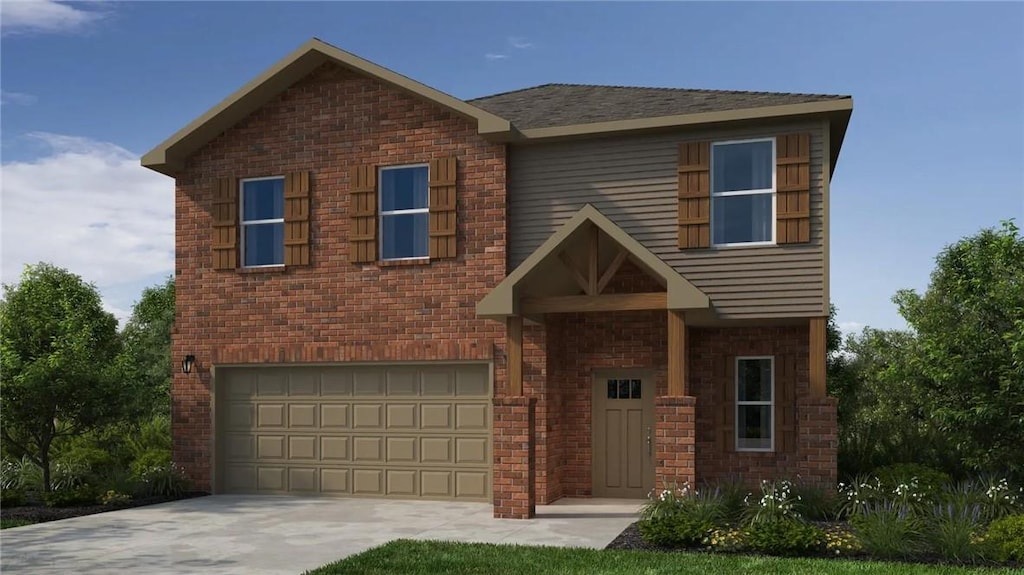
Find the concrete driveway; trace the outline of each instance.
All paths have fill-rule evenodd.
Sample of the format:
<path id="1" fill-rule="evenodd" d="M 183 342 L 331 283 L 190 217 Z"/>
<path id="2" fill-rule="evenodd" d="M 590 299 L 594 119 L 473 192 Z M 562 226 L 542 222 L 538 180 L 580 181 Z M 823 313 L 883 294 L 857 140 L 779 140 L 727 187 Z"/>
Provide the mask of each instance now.
<path id="1" fill-rule="evenodd" d="M 297 574 L 398 538 L 569 546 L 603 548 L 634 520 L 641 501 L 563 500 L 551 506 L 538 506 L 538 518 L 531 520 L 495 520 L 489 504 L 361 499 L 342 499 L 222 495 L 112 512 L 0 531 L 0 570 L 4 573 L 171 573 L 176 574 L 199 573 Z"/>

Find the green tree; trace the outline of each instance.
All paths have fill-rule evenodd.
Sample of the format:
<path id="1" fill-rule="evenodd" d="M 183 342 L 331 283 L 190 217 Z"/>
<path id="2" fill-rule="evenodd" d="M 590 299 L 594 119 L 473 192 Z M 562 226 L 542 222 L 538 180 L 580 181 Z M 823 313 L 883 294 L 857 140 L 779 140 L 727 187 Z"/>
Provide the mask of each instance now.
<path id="1" fill-rule="evenodd" d="M 147 391 L 145 396 L 151 400 L 150 410 L 155 415 L 169 415 L 170 403 L 170 389 L 172 377 L 171 336 L 175 314 L 175 285 L 173 277 L 168 277 L 163 284 L 146 288 L 139 301 L 135 303 L 131 316 L 123 332 L 126 353 L 137 370 L 142 383 Z"/>
<path id="2" fill-rule="evenodd" d="M 919 397 L 932 419 L 945 435 L 954 442 L 966 465 L 971 469 L 1004 472 L 1024 476 L 1024 315 L 1024 242 L 1016 225 L 1011 221 L 1002 223 L 1001 229 L 986 229 L 945 248 L 940 254 L 925 294 L 903 289 L 893 298 L 901 313 L 916 334 L 916 344 L 911 360 L 913 369 L 928 381 L 929 389 Z"/>
<path id="3" fill-rule="evenodd" d="M 5 286 L 0 308 L 0 396 L 3 400 L 0 433 L 6 448 L 27 456 L 42 468 L 45 490 L 50 491 L 51 448 L 58 439 L 75 436 L 136 415 L 138 389 L 133 383 L 132 370 L 121 348 L 116 318 L 104 311 L 96 288 L 66 270 L 44 263 L 26 268 L 17 286 Z"/>

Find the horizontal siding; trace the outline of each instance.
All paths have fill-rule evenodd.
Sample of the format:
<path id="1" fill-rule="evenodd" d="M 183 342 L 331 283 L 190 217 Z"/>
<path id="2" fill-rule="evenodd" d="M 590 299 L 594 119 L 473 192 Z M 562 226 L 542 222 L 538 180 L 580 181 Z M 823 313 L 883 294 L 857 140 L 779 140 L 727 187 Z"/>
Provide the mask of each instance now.
<path id="1" fill-rule="evenodd" d="M 509 155 L 509 258 L 513 269 L 584 205 L 590 203 L 707 294 L 720 315 L 727 318 L 790 317 L 823 314 L 824 306 L 823 197 L 823 123 L 811 122 L 755 129 L 668 133 L 530 145 L 512 146 Z M 811 132 L 811 241 L 807 244 L 750 248 L 727 248 L 691 251 L 677 249 L 677 179 L 678 145 L 684 141 L 753 138 L 800 132 Z"/>

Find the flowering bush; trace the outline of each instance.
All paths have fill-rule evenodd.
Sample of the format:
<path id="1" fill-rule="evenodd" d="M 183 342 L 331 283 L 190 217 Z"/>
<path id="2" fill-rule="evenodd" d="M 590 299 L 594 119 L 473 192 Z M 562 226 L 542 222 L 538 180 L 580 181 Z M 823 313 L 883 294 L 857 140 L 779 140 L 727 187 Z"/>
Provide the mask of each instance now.
<path id="1" fill-rule="evenodd" d="M 680 486 L 675 486 L 656 494 L 652 492 L 650 500 L 641 511 L 641 518 L 638 527 L 645 540 L 660 545 L 678 547 L 695 546 L 701 544 L 722 521 L 724 516 L 724 506 L 719 492 L 713 488 L 700 492 L 691 488 L 687 482 Z"/>
<path id="2" fill-rule="evenodd" d="M 702 542 L 711 550 L 722 552 L 735 552 L 742 551 L 746 546 L 743 530 L 735 528 L 722 528 L 713 530 Z"/>
<path id="3" fill-rule="evenodd" d="M 761 481 L 761 496 L 755 500 L 749 496 L 746 500 L 748 507 L 746 518 L 749 523 L 772 522 L 782 520 L 797 520 L 802 518 L 796 508 L 801 496 L 794 495 L 792 483 L 787 480 L 778 481 Z"/>
<path id="4" fill-rule="evenodd" d="M 833 525 L 826 528 L 823 535 L 825 550 L 830 554 L 837 556 L 849 556 L 857 554 L 863 551 L 863 547 L 857 537 L 847 526 L 841 525 Z"/>
<path id="5" fill-rule="evenodd" d="M 112 490 L 108 490 L 106 493 L 100 496 L 100 503 L 104 505 L 110 505 L 114 504 L 125 503 L 131 500 L 130 495 Z"/>
<path id="6" fill-rule="evenodd" d="M 142 496 L 179 496 L 189 489 L 190 483 L 185 476 L 182 468 L 174 463 L 165 465 L 153 466 L 142 470 L 139 476 L 139 490 Z"/>
<path id="7" fill-rule="evenodd" d="M 804 555 L 820 549 L 824 542 L 824 534 L 821 529 L 792 518 L 783 518 L 752 523 L 744 530 L 744 539 L 746 546 L 755 551 L 771 555 L 792 556 Z"/>

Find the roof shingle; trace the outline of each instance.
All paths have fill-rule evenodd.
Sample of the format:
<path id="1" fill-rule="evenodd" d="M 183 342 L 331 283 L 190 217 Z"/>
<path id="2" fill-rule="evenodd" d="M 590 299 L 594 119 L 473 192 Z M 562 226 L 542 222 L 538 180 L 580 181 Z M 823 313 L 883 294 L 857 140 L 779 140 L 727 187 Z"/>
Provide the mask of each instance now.
<path id="1" fill-rule="evenodd" d="M 614 86 L 569 84 L 546 84 L 538 86 L 467 100 L 471 104 L 510 121 L 519 129 L 545 128 L 580 124 L 732 110 L 833 100 L 850 98 L 844 95 L 808 94 Z"/>

